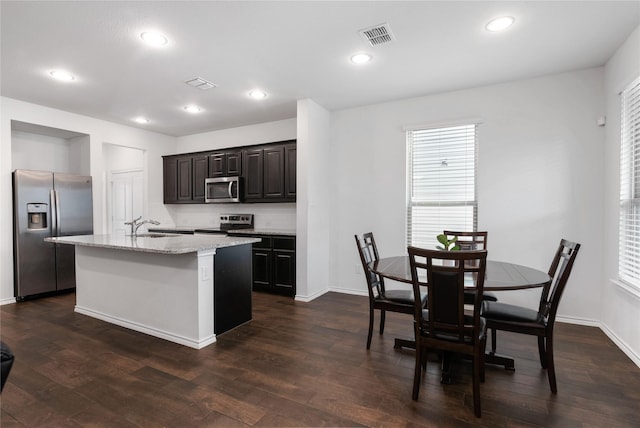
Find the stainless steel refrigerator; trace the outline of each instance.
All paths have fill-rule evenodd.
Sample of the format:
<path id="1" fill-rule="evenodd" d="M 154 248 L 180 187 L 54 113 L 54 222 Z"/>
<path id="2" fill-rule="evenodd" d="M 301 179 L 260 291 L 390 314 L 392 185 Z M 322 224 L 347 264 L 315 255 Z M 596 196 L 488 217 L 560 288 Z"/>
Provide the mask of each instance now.
<path id="1" fill-rule="evenodd" d="M 38 294 L 75 288 L 75 247 L 71 245 L 60 245 L 44 242 L 47 237 L 93 234 L 92 180 L 90 176 L 82 176 L 44 171 L 14 170 L 13 175 L 14 271 L 14 295 L 19 300 Z"/>

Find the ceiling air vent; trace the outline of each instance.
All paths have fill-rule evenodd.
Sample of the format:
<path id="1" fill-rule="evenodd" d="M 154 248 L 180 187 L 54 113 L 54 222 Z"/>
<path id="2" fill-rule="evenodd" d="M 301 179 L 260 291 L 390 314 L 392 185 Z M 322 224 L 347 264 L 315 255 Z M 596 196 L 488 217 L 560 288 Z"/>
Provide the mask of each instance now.
<path id="1" fill-rule="evenodd" d="M 360 35 L 373 47 L 383 44 L 396 40 L 392 33 L 389 24 L 384 23 L 365 29 L 359 31 Z"/>
<path id="2" fill-rule="evenodd" d="M 213 88 L 215 88 L 217 85 L 204 79 L 198 77 L 184 82 L 185 83 L 191 86 L 201 90 L 207 90 Z"/>

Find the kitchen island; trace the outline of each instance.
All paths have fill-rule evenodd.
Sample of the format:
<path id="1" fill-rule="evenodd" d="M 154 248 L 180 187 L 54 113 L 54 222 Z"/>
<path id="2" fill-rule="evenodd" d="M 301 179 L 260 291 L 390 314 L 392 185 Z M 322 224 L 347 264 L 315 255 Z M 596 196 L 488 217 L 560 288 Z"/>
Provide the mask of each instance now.
<path id="1" fill-rule="evenodd" d="M 258 239 L 215 235 L 179 235 L 146 233 L 137 237 L 117 235 L 88 235 L 47 238 L 48 242 L 75 245 L 76 267 L 76 312 L 194 348 L 200 349 L 216 341 L 215 336 L 251 320 L 251 250 L 251 245 Z"/>

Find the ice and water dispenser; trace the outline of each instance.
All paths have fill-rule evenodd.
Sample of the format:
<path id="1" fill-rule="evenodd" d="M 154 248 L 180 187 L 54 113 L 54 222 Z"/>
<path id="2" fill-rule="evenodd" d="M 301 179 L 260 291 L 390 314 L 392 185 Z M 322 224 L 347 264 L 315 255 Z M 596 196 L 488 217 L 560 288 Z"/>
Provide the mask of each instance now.
<path id="1" fill-rule="evenodd" d="M 32 230 L 47 229 L 47 222 L 48 204 L 44 203 L 28 203 L 27 205 L 28 225 L 27 229 Z"/>

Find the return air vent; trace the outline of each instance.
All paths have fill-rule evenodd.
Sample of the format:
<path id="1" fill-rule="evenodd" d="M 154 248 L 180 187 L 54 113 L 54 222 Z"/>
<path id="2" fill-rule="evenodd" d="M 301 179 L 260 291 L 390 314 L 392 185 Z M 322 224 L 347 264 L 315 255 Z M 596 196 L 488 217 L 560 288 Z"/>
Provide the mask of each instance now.
<path id="1" fill-rule="evenodd" d="M 206 90 L 211 89 L 216 87 L 217 85 L 204 79 L 198 77 L 184 82 L 185 83 L 191 86 L 201 90 Z"/>
<path id="2" fill-rule="evenodd" d="M 378 25 L 365 29 L 359 31 L 360 35 L 370 44 L 370 46 L 374 47 L 394 41 L 395 39 L 388 23 L 383 23 Z"/>

